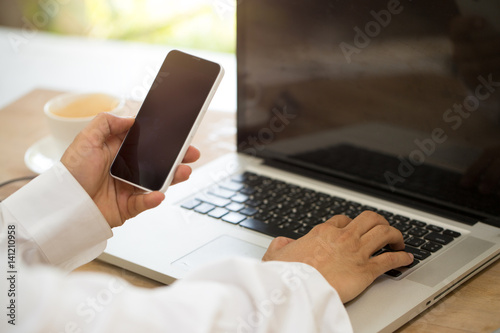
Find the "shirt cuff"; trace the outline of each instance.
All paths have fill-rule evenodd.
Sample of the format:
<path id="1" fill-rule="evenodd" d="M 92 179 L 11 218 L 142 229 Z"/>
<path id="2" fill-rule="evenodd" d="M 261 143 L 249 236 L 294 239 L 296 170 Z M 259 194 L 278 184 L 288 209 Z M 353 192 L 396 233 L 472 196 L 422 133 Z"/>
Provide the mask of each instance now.
<path id="1" fill-rule="evenodd" d="M 106 240 L 112 236 L 111 229 L 98 208 L 86 192 L 61 162 L 58 162 L 49 170 L 36 178 L 5 200 L 2 204 L 13 216 L 17 222 L 23 226 L 27 233 L 28 243 L 30 238 L 37 249 L 48 263 L 70 270 L 75 268 L 96 258 L 106 248 Z M 40 257 L 39 254 L 32 257 Z"/>

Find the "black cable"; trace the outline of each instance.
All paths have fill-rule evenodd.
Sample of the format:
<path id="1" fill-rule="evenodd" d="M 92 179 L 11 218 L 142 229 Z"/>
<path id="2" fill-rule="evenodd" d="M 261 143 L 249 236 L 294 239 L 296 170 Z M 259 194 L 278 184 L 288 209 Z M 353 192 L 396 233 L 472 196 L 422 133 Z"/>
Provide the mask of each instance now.
<path id="1" fill-rule="evenodd" d="M 2 183 L 0 183 L 0 188 L 10 184 L 13 183 L 21 181 L 26 181 L 34 179 L 37 176 L 24 176 L 26 177 L 22 177 L 9 180 Z M 0 202 L 2 201 L 1 199 Z"/>
<path id="2" fill-rule="evenodd" d="M 2 183 L 0 183 L 0 188 L 9 184 L 20 181 L 25 181 L 34 179 L 37 176 L 24 176 L 26 177 L 22 177 L 9 180 Z"/>

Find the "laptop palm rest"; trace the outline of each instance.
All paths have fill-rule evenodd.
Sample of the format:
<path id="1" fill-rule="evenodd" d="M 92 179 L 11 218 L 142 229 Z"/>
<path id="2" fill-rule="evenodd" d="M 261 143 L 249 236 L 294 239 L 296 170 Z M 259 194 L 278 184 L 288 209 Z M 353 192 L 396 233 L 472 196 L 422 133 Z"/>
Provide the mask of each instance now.
<path id="1" fill-rule="evenodd" d="M 187 271 L 214 261 L 232 257 L 240 256 L 256 258 L 262 258 L 266 250 L 265 248 L 227 235 L 222 235 L 207 243 L 193 251 L 174 261 L 172 265 Z"/>
<path id="2" fill-rule="evenodd" d="M 434 260 L 428 263 L 423 267 L 408 276 L 409 280 L 423 284 L 430 287 L 433 287 L 444 280 L 450 277 L 450 273 L 454 272 L 468 263 L 494 245 L 493 243 L 473 237 L 467 237 L 461 242 L 444 253 Z"/>

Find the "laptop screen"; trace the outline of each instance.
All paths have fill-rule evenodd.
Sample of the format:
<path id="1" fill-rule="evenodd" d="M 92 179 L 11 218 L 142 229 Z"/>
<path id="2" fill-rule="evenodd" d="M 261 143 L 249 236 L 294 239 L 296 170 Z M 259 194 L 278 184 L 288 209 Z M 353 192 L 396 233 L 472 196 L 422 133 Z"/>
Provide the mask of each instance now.
<path id="1" fill-rule="evenodd" d="M 459 212 L 463 211 L 483 219 L 497 219 L 500 215 L 500 14 L 500 5 L 495 1 L 444 0 L 440 1 L 398 1 L 394 0 L 344 1 L 251 0 L 238 2 L 237 11 L 238 19 L 237 48 L 238 70 L 238 151 L 349 183 Z"/>

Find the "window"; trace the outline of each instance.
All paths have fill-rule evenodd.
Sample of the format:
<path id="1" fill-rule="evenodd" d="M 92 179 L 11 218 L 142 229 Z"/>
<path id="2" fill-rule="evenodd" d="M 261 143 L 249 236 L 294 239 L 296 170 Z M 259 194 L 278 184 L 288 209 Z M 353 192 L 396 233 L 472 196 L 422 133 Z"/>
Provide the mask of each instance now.
<path id="1" fill-rule="evenodd" d="M 237 0 L 60 0 L 24 0 L 22 2 L 23 21 L 34 26 L 38 29 L 63 34 L 73 34 L 106 39 L 114 39 L 163 44 L 171 46 L 201 49 L 223 52 L 235 52 L 235 12 Z"/>

